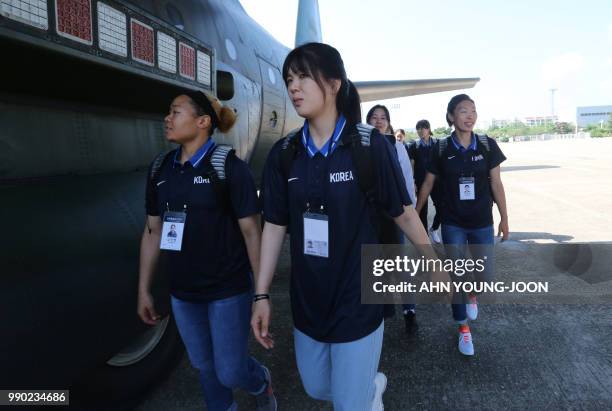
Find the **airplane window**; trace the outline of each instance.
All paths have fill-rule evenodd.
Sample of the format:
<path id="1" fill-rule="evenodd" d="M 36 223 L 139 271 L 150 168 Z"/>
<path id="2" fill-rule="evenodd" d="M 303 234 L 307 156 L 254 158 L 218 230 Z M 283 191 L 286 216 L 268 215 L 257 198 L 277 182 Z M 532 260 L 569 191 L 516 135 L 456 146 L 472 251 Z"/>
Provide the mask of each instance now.
<path id="1" fill-rule="evenodd" d="M 217 73 L 217 96 L 220 100 L 225 101 L 231 100 L 234 95 L 234 79 L 233 75 L 229 72 L 218 70 Z"/>
<path id="2" fill-rule="evenodd" d="M 231 40 L 226 38 L 226 39 L 225 43 L 227 52 L 229 56 L 232 60 L 236 60 L 237 58 L 237 52 L 235 47 L 232 41 Z"/>
<path id="3" fill-rule="evenodd" d="M 183 17 L 181 13 L 176 7 L 171 4 L 167 4 L 166 7 L 167 14 L 170 21 L 175 27 L 181 30 L 184 30 L 184 21 Z"/>

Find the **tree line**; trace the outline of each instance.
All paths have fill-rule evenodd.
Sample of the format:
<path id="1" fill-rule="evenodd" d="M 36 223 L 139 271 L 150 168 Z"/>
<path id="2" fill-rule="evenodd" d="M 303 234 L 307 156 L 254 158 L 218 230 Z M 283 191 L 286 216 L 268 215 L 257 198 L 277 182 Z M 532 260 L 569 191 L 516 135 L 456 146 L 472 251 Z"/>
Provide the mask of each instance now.
<path id="1" fill-rule="evenodd" d="M 516 121 L 504 126 L 492 126 L 487 129 L 475 129 L 476 134 L 486 134 L 491 137 L 503 142 L 508 141 L 510 137 L 549 134 L 569 134 L 575 132 L 576 128 L 575 123 L 566 122 L 548 123 L 543 125 L 533 126 L 529 126 L 519 121 Z M 585 131 L 590 133 L 592 137 L 605 137 L 612 136 L 612 114 L 607 122 L 602 123 L 592 124 L 578 131 Z M 452 130 L 448 127 L 440 127 L 433 130 L 433 136 L 439 138 L 450 135 Z M 406 138 L 412 140 L 419 138 L 415 132 L 406 131 Z"/>

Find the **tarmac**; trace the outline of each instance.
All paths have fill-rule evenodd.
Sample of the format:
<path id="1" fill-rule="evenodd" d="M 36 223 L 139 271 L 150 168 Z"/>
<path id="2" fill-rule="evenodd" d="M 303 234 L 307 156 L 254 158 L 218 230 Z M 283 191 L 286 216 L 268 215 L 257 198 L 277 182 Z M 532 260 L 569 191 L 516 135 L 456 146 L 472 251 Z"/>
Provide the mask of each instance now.
<path id="1" fill-rule="evenodd" d="M 412 337 L 405 335 L 402 315 L 397 314 L 386 322 L 380 369 L 389 378 L 384 398 L 385 410 L 398 410 L 597 409 L 612 409 L 612 300 L 598 299 L 581 304 L 494 304 L 481 306 L 478 320 L 470 323 L 476 354 L 472 357 L 462 356 L 457 350 L 456 327 L 452 321 L 450 307 L 439 304 L 417 306 L 418 333 Z M 533 243 L 599 243 L 612 241 L 612 215 L 607 213 L 612 207 L 612 138 L 509 143 L 499 143 L 508 160 L 502 164 L 502 177 L 508 201 L 510 241 L 496 245 L 511 250 Z M 272 370 L 273 383 L 280 410 L 332 410 L 331 405 L 309 398 L 304 391 L 295 363 L 288 289 L 290 261 L 286 242 L 271 291 L 274 310 L 272 327 L 277 347 L 267 352 L 252 340 L 252 354 Z M 199 410 L 204 408 L 197 374 L 185 357 L 179 366 L 153 389 L 136 409 L 140 411 Z M 240 409 L 254 409 L 254 400 L 246 393 L 237 391 L 235 395 Z M 496 229 L 500 217 L 494 207 Z"/>

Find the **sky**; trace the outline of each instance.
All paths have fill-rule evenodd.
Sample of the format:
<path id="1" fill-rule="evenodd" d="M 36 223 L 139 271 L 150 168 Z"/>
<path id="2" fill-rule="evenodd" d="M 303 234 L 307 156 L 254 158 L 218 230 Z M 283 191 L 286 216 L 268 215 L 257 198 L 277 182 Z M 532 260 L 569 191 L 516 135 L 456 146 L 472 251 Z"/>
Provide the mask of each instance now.
<path id="1" fill-rule="evenodd" d="M 372 3 L 343 0 L 319 0 L 323 41 L 337 48 L 342 55 L 349 78 L 355 81 L 471 77 L 480 77 L 480 82 L 472 89 L 380 101 L 391 109 L 391 118 L 393 127 L 412 128 L 420 118 L 430 119 L 433 128 L 446 126 L 444 118 L 447 102 L 454 95 L 464 91 L 475 100 L 479 116 L 477 127 L 486 128 L 492 119 L 521 119 L 525 117 L 551 115 L 553 107 L 550 89 L 554 89 L 554 111 L 561 121 L 575 122 L 576 106 L 612 105 L 612 0 L 516 0 L 507 2 L 486 0 L 450 1 L 378 0 Z M 282 43 L 294 47 L 298 0 L 240 0 L 247 13 Z M 376 102 L 362 104 L 365 112 Z"/>

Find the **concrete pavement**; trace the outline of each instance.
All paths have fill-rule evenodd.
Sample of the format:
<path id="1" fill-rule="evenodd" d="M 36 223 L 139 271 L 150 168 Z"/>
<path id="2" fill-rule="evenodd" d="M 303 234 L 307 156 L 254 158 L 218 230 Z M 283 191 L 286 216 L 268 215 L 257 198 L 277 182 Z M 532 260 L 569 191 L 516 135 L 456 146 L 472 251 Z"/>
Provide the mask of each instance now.
<path id="1" fill-rule="evenodd" d="M 401 314 L 387 321 L 380 368 L 390 380 L 384 398 L 385 410 L 434 409 L 474 410 L 478 409 L 612 409 L 612 305 L 523 305 L 483 305 L 478 320 L 471 324 L 476 352 L 473 358 L 462 357 L 457 350 L 456 332 L 449 307 L 441 305 L 425 305 L 418 307 L 419 331 L 417 337 L 409 338 L 404 334 Z M 502 165 L 502 176 L 508 199 L 511 240 L 523 242 L 599 242 L 612 240 L 612 183 L 612 139 L 590 139 L 499 144 L 509 160 Z M 280 410 L 329 410 L 329 405 L 310 399 L 303 390 L 295 364 L 288 291 L 289 275 L 288 254 L 286 244 L 272 291 L 274 306 L 273 330 L 276 341 L 276 349 L 267 352 L 253 342 L 253 355 L 271 368 Z M 199 410 L 203 407 L 197 374 L 185 358 L 178 368 L 140 403 L 138 411 Z M 253 401 L 246 393 L 236 392 L 240 409 L 253 409 Z"/>

